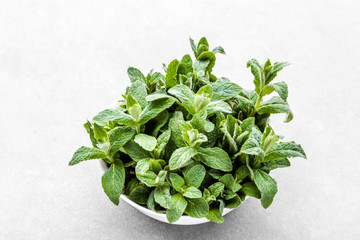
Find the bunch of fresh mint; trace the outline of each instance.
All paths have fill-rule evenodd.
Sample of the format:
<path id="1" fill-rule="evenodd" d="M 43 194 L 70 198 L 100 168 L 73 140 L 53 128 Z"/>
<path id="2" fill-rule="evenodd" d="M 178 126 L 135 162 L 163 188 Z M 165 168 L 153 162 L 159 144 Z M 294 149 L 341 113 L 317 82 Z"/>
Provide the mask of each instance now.
<path id="1" fill-rule="evenodd" d="M 81 147 L 75 152 L 69 165 L 74 165 L 82 161 L 93 159 L 103 159 L 110 167 L 102 177 L 102 185 L 105 193 L 116 206 L 122 193 L 133 201 L 157 212 L 165 212 L 169 222 L 175 222 L 184 214 L 197 218 L 205 217 L 211 221 L 223 223 L 222 213 L 224 208 L 237 208 L 247 196 L 259 198 L 263 207 L 269 208 L 277 191 L 277 182 L 268 174 L 271 170 L 290 166 L 289 157 L 307 157 L 299 144 L 280 141 L 283 137 L 276 135 L 268 123 L 270 114 L 285 113 L 287 123 L 293 116 L 287 102 L 288 88 L 285 82 L 272 83 L 278 72 L 289 64 L 285 62 L 276 62 L 272 65 L 269 59 L 263 66 L 254 59 L 250 60 L 247 65 L 254 76 L 255 90 L 248 91 L 226 78 L 219 78 L 212 74 L 217 52 L 225 54 L 224 49 L 219 46 L 210 51 L 206 38 L 202 38 L 197 45 L 190 39 L 191 47 L 195 56 L 195 61 L 187 54 L 179 61 L 175 59 L 163 67 L 166 74 L 150 71 L 146 77 L 138 69 L 130 67 L 128 73 L 131 83 L 117 107 L 102 111 L 84 125 L 90 137 L 93 147 Z M 276 94 L 268 100 L 263 100 L 264 95 Z"/>

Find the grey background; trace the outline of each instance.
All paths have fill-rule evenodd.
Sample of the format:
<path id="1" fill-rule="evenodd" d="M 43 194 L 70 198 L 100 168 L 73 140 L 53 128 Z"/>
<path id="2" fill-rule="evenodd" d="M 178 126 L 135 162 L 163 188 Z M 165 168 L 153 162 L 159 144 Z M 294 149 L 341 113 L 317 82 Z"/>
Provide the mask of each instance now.
<path id="1" fill-rule="evenodd" d="M 359 1 L 312 1 L 308 0 L 294 1 L 279 0 L 275 1 L 157 1 L 153 0 L 131 1 L 34 1 L 0 0 L 0 7 L 0 196 L 0 239 L 265 239 L 360 239 L 359 220 L 359 127 L 360 113 L 359 96 L 360 32 Z M 123 202 L 117 207 L 108 200 L 101 188 L 101 172 L 97 161 L 90 161 L 74 167 L 66 166 L 74 151 L 81 145 L 91 145 L 83 126 L 84 121 L 106 107 L 124 91 L 129 82 L 126 73 L 127 66 L 135 66 L 147 73 L 152 67 L 160 71 L 162 65 L 191 51 L 188 41 L 189 35 L 196 40 L 203 36 L 207 37 L 212 47 L 222 45 L 227 53 L 226 57 L 218 55 L 214 71 L 217 76 L 225 76 L 247 88 L 252 87 L 252 77 L 245 63 L 252 58 L 258 58 L 262 63 L 268 57 L 274 61 L 291 61 L 293 65 L 279 73 L 278 80 L 287 82 L 289 86 L 289 102 L 296 118 L 289 124 L 282 123 L 284 116 L 275 116 L 271 122 L 277 133 L 302 144 L 309 160 L 293 159 L 291 168 L 274 171 L 272 175 L 278 182 L 279 190 L 271 207 L 265 211 L 256 199 L 247 200 L 235 211 L 226 216 L 222 225 L 212 223 L 189 227 L 164 224 L 147 217 Z"/>

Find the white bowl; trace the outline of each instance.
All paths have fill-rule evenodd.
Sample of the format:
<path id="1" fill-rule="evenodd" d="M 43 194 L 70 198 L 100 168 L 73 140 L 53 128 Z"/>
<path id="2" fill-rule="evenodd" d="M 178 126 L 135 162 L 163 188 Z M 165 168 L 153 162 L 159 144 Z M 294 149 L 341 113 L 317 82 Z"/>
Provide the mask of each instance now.
<path id="1" fill-rule="evenodd" d="M 169 223 L 166 217 L 166 214 L 162 213 L 158 213 L 151 210 L 136 203 L 131 200 L 126 196 L 122 194 L 120 198 L 144 214 L 152 218 L 162 222 Z M 189 216 L 183 215 L 185 216 L 181 216 L 179 220 L 170 224 L 181 225 L 193 225 L 200 224 L 208 222 L 210 222 L 208 219 L 204 218 L 193 218 Z M 106 172 L 108 168 L 105 161 L 101 160 L 100 161 L 100 165 L 103 171 Z M 119 102 L 116 98 L 109 107 L 114 108 L 119 106 Z M 230 212 L 234 210 L 235 209 L 232 209 L 224 208 L 222 216 L 224 216 Z"/>
<path id="2" fill-rule="evenodd" d="M 151 210 L 136 203 L 131 200 L 126 196 L 123 194 L 119 197 L 133 207 L 141 212 L 146 215 L 152 218 L 162 222 L 169 223 L 166 217 L 166 214 L 162 213 L 158 213 Z M 185 216 L 181 216 L 179 220 L 170 224 L 183 225 L 194 225 L 209 222 L 209 220 L 205 218 L 193 218 L 189 216 L 183 215 Z M 103 171 L 107 171 L 108 168 L 106 162 L 102 160 L 100 160 L 100 165 Z M 224 216 L 235 209 L 230 209 L 224 208 L 222 216 Z"/>

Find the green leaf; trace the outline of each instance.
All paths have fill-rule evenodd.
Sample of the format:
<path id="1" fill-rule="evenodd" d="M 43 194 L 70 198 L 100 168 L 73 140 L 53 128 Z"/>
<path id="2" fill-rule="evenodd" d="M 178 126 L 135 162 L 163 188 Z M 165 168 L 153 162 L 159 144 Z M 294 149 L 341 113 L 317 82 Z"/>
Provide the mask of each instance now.
<path id="1" fill-rule="evenodd" d="M 151 132 L 151 135 L 155 137 L 156 136 L 157 136 L 160 130 L 167 124 L 169 119 L 169 115 L 170 115 L 167 110 L 162 111 L 164 112 L 159 113 L 156 117 L 152 119 L 147 123 L 146 130 L 147 132 Z"/>
<path id="2" fill-rule="evenodd" d="M 212 83 L 213 91 L 219 95 L 221 100 L 227 100 L 232 98 L 235 96 L 239 95 L 242 89 L 240 86 L 234 83 L 227 81 L 219 80 L 214 83 Z"/>
<path id="3" fill-rule="evenodd" d="M 239 167 L 237 171 L 236 169 L 235 177 L 236 175 L 236 180 L 239 182 L 246 178 L 246 177 L 250 175 L 250 172 L 247 166 L 245 165 L 243 165 Z"/>
<path id="4" fill-rule="evenodd" d="M 210 52 L 206 50 L 206 51 L 203 52 L 196 58 L 200 61 L 209 61 L 209 63 L 207 67 L 207 71 L 211 72 L 213 67 L 214 67 L 216 59 L 216 57 L 214 53 L 212 52 Z"/>
<path id="5" fill-rule="evenodd" d="M 220 148 L 217 147 L 213 148 L 199 148 L 198 150 L 199 154 L 196 157 L 206 165 L 214 169 L 225 171 L 225 172 L 232 171 L 232 164 L 231 160 L 226 152 Z"/>
<path id="6" fill-rule="evenodd" d="M 195 57 L 197 57 L 197 47 L 194 41 L 194 40 L 189 37 L 190 44 L 193 51 Z"/>
<path id="7" fill-rule="evenodd" d="M 137 69 L 133 67 L 129 67 L 127 71 L 129 78 L 131 81 L 132 82 L 136 82 L 134 81 L 140 80 L 145 81 L 145 78 L 143 74 Z"/>
<path id="8" fill-rule="evenodd" d="M 156 211 L 155 208 L 155 203 L 154 199 L 155 191 L 154 189 L 150 194 L 147 201 L 147 208 L 152 209 L 150 210 Z"/>
<path id="9" fill-rule="evenodd" d="M 170 170 L 175 170 L 184 167 L 192 162 L 191 158 L 195 156 L 197 153 L 196 149 L 189 147 L 183 147 L 177 149 L 173 152 L 169 161 L 169 164 Z"/>
<path id="10" fill-rule="evenodd" d="M 145 158 L 151 158 L 151 154 L 140 146 L 135 142 L 132 140 L 130 140 L 123 146 L 127 154 L 136 162 L 137 162 Z"/>
<path id="11" fill-rule="evenodd" d="M 217 208 L 210 208 L 208 215 L 206 215 L 206 218 L 211 221 L 214 222 L 219 223 L 223 223 L 224 221 L 221 213 L 219 209 Z"/>
<path id="12" fill-rule="evenodd" d="M 192 217 L 197 218 L 201 218 L 206 216 L 209 212 L 209 208 L 208 204 L 204 198 L 196 198 L 194 199 L 187 199 L 187 206 L 185 210 L 185 213 Z"/>
<path id="13" fill-rule="evenodd" d="M 76 151 L 73 155 L 72 159 L 69 163 L 69 166 L 72 166 L 79 163 L 80 162 L 93 159 L 102 159 L 107 157 L 107 154 L 104 152 L 98 149 L 97 149 L 83 146 L 76 150 Z"/>
<path id="14" fill-rule="evenodd" d="M 227 201 L 226 202 L 226 208 L 232 209 L 230 208 L 236 208 L 241 204 L 241 200 L 237 194 L 236 195 L 235 197 L 230 199 Z"/>
<path id="15" fill-rule="evenodd" d="M 306 159 L 306 155 L 304 151 L 301 146 L 302 145 L 297 144 L 294 142 L 280 142 L 275 145 L 269 149 L 266 153 L 264 160 L 264 162 L 276 160 L 282 158 L 297 157 L 301 157 Z"/>
<path id="16" fill-rule="evenodd" d="M 116 108 L 112 109 L 107 109 L 97 114 L 93 119 L 95 121 L 103 125 L 103 124 L 108 125 L 109 123 L 109 121 L 113 121 L 120 125 L 135 126 L 136 126 L 136 123 L 134 119 L 129 115 L 124 113 L 124 109 L 120 108 Z"/>
<path id="17" fill-rule="evenodd" d="M 222 48 L 224 47 L 219 46 L 215 47 L 212 51 L 213 53 L 217 53 L 226 54 L 224 49 Z"/>
<path id="18" fill-rule="evenodd" d="M 264 208 L 268 208 L 271 204 L 275 195 L 277 192 L 277 184 L 275 180 L 266 173 L 260 169 L 256 169 L 254 172 L 254 181 L 261 194 L 261 203 Z"/>
<path id="19" fill-rule="evenodd" d="M 266 172 L 270 172 L 272 170 L 279 168 L 289 167 L 291 165 L 289 160 L 285 158 L 282 158 L 278 159 L 270 161 L 263 163 L 262 164 L 261 169 Z"/>
<path id="20" fill-rule="evenodd" d="M 147 103 L 146 101 L 147 93 L 146 84 L 141 80 L 141 82 L 140 80 L 133 82 L 133 83 L 129 88 L 129 92 L 137 101 L 141 107 L 143 109 L 144 109 Z"/>
<path id="21" fill-rule="evenodd" d="M 183 120 L 183 113 L 180 111 L 175 111 L 172 117 L 169 122 L 169 127 L 171 131 L 171 137 L 172 141 L 174 141 L 177 147 L 185 147 L 186 145 L 185 141 L 183 140 L 182 133 L 179 128 L 179 121 Z"/>
<path id="22" fill-rule="evenodd" d="M 248 196 L 254 197 L 258 199 L 262 198 L 261 197 L 261 194 L 254 182 L 248 182 L 243 184 L 241 190 Z"/>
<path id="23" fill-rule="evenodd" d="M 89 135 L 91 142 L 94 148 L 95 147 L 96 149 L 98 142 L 97 140 L 96 140 L 92 124 L 87 120 L 87 121 L 84 125 L 84 127 Z"/>
<path id="24" fill-rule="evenodd" d="M 185 210 L 187 206 L 187 202 L 183 196 L 179 193 L 178 193 L 171 196 L 171 204 L 170 209 L 167 209 L 166 214 L 167 220 L 171 223 L 175 222 L 181 217 Z"/>
<path id="25" fill-rule="evenodd" d="M 152 190 L 152 189 L 143 184 L 140 184 L 134 188 L 131 192 L 129 196 L 130 199 L 135 202 L 141 205 L 146 205 L 150 194 Z"/>
<path id="26" fill-rule="evenodd" d="M 217 101 L 214 101 L 209 103 L 206 108 L 207 111 L 209 116 L 210 116 L 216 113 L 217 112 L 232 113 L 232 110 L 229 104 L 221 100 Z"/>
<path id="27" fill-rule="evenodd" d="M 192 168 L 187 171 L 184 177 L 184 178 L 186 185 L 186 186 L 190 187 L 191 186 L 196 188 L 200 187 L 201 184 L 204 179 L 206 172 L 205 167 L 199 164 L 192 167 Z"/>
<path id="28" fill-rule="evenodd" d="M 104 191 L 109 198 L 115 205 L 119 205 L 119 198 L 122 192 L 123 186 L 124 188 L 125 178 L 125 169 L 122 162 L 120 160 L 119 162 L 113 163 L 112 163 L 110 167 L 105 173 L 102 177 L 102 186 L 104 190 Z"/>
<path id="29" fill-rule="evenodd" d="M 264 156 L 264 151 L 261 149 L 260 144 L 257 140 L 253 138 L 249 138 L 243 145 L 240 152 L 246 154 L 260 156 Z"/>
<path id="30" fill-rule="evenodd" d="M 94 136 L 97 141 L 101 143 L 107 142 L 108 140 L 108 136 L 106 131 L 103 126 L 100 125 L 95 122 L 94 121 L 93 126 Z"/>
<path id="31" fill-rule="evenodd" d="M 232 174 L 227 174 L 223 176 L 218 180 L 221 182 L 225 185 L 225 187 L 229 189 L 234 192 L 237 192 L 241 187 L 240 185 L 236 183 L 234 177 L 233 178 Z"/>
<path id="32" fill-rule="evenodd" d="M 288 88 L 286 83 L 284 82 L 280 82 L 278 83 L 266 85 L 263 91 L 263 95 L 271 94 L 274 90 L 275 90 L 284 101 L 286 101 L 288 96 Z"/>
<path id="33" fill-rule="evenodd" d="M 168 89 L 176 85 L 177 83 L 177 73 L 179 62 L 177 59 L 174 59 L 168 66 L 165 79 L 165 85 L 166 89 Z"/>
<path id="34" fill-rule="evenodd" d="M 223 191 L 225 187 L 225 184 L 221 182 L 216 182 L 209 186 L 209 190 L 213 196 L 218 197 Z"/>
<path id="35" fill-rule="evenodd" d="M 155 137 L 144 134 L 137 134 L 135 137 L 134 141 L 138 144 L 143 148 L 148 151 L 153 151 L 155 148 L 157 144 L 157 141 Z"/>
<path id="36" fill-rule="evenodd" d="M 186 188 L 184 193 L 183 194 L 184 197 L 190 198 L 194 199 L 192 198 L 201 198 L 202 196 L 202 194 L 200 190 L 195 187 L 191 187 L 193 186 Z"/>
<path id="37" fill-rule="evenodd" d="M 184 187 L 185 187 L 185 182 L 183 178 L 177 174 L 175 173 L 170 173 L 169 177 L 170 179 L 171 184 L 174 189 L 179 192 L 182 192 Z"/>
<path id="38" fill-rule="evenodd" d="M 255 125 L 255 119 L 254 117 L 251 117 L 247 118 L 244 120 L 243 121 L 240 125 L 241 128 L 244 133 L 246 131 L 251 132 L 252 130 L 252 129 Z"/>
<path id="39" fill-rule="evenodd" d="M 185 76 L 189 73 L 193 73 L 192 60 L 189 54 L 186 55 L 184 55 L 178 67 L 177 73 L 180 74 L 185 75 Z"/>
<path id="40" fill-rule="evenodd" d="M 160 89 L 160 90 L 149 95 L 147 95 L 146 100 L 146 101 L 150 102 L 155 100 L 167 98 L 173 98 L 172 96 L 167 94 L 163 89 Z"/>
<path id="41" fill-rule="evenodd" d="M 260 95 L 262 88 L 265 84 L 265 82 L 264 75 L 262 67 L 256 59 L 253 59 L 249 61 L 248 60 L 247 67 L 251 67 L 251 71 L 254 76 L 254 80 L 255 90 L 258 95 Z"/>
<path id="42" fill-rule="evenodd" d="M 277 73 L 285 67 L 290 65 L 290 63 L 286 62 L 275 62 L 273 66 L 272 67 L 271 71 L 269 71 L 269 73 L 267 75 L 265 84 L 268 85 L 277 75 Z"/>
<path id="43" fill-rule="evenodd" d="M 141 174 L 147 172 L 150 168 L 150 158 L 146 158 L 144 159 L 143 159 L 137 162 L 135 170 L 136 174 Z"/>
<path id="44" fill-rule="evenodd" d="M 264 114 L 269 113 L 267 114 L 283 113 L 287 113 L 287 117 L 285 121 L 286 122 L 288 122 L 292 120 L 293 116 L 291 111 L 287 102 L 286 102 L 281 98 L 277 96 L 275 96 L 273 97 L 267 101 L 263 102 L 259 105 L 258 112 L 260 114 Z"/>
<path id="45" fill-rule="evenodd" d="M 140 173 L 135 176 L 143 183 L 147 186 L 150 187 L 154 187 L 156 184 L 156 180 L 157 176 L 154 172 L 150 171 L 147 172 L 143 173 Z"/>
<path id="46" fill-rule="evenodd" d="M 188 87 L 184 85 L 177 85 L 168 90 L 168 93 L 175 96 L 176 97 L 180 100 L 182 104 L 189 113 L 193 115 L 196 113 L 195 106 L 195 96 L 191 89 Z"/>
<path id="47" fill-rule="evenodd" d="M 112 130 L 109 137 L 110 146 L 109 151 L 109 155 L 110 157 L 114 156 L 115 153 L 120 150 L 120 148 L 124 146 L 133 136 L 135 132 L 134 128 L 130 127 L 117 127 Z"/>
<path id="48" fill-rule="evenodd" d="M 149 103 L 145 108 L 141 114 L 138 123 L 140 124 L 144 124 L 150 120 L 150 119 L 154 118 L 160 113 L 166 109 L 170 108 L 172 106 L 175 101 L 175 100 L 171 98 L 166 98 L 168 99 L 161 99 L 155 100 Z"/>
<path id="49" fill-rule="evenodd" d="M 165 185 L 157 186 L 155 189 L 155 193 L 154 198 L 155 196 L 155 201 L 163 207 L 167 209 L 169 209 L 171 205 L 171 198 L 170 191 L 170 187 L 168 183 L 163 184 Z"/>

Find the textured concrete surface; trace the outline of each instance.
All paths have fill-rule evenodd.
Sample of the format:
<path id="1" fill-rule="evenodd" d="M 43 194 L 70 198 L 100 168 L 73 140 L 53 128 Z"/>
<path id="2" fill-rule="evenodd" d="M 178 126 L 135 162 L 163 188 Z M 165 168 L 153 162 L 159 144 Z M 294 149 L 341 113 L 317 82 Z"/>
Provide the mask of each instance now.
<path id="1" fill-rule="evenodd" d="M 0 239 L 360 239 L 359 218 L 359 122 L 360 118 L 359 91 L 360 33 L 359 0 L 341 1 L 287 1 L 283 0 L 271 1 L 114 1 L 10 1 L 0 0 L 0 170 Z M 161 69 L 161 64 L 190 52 L 188 36 L 198 39 L 205 34 L 212 46 L 222 45 L 228 54 L 217 58 L 216 75 L 225 76 L 248 88 L 252 86 L 250 71 L 246 67 L 246 61 L 254 57 L 264 62 L 268 56 L 274 61 L 288 60 L 294 64 L 280 73 L 278 79 L 286 81 L 289 86 L 289 102 L 296 118 L 289 124 L 282 123 L 283 116 L 273 118 L 272 123 L 277 133 L 302 144 L 308 155 L 308 160 L 293 159 L 291 168 L 275 171 L 273 175 L 278 183 L 279 191 L 271 207 L 265 211 L 257 200 L 251 199 L 226 217 L 223 225 L 213 224 L 186 227 L 169 225 L 157 222 L 143 215 L 123 202 L 117 207 L 110 202 L 102 191 L 100 181 L 101 174 L 98 163 L 90 161 L 74 167 L 66 166 L 74 151 L 80 145 L 91 145 L 82 124 L 85 120 L 104 108 L 123 92 L 129 83 L 126 74 L 127 66 L 135 66 L 144 71 Z"/>

